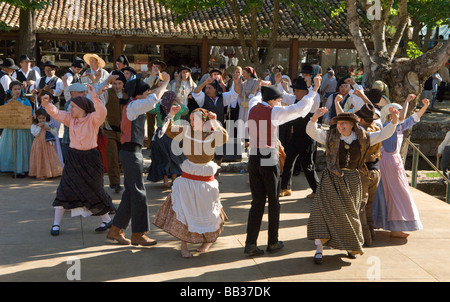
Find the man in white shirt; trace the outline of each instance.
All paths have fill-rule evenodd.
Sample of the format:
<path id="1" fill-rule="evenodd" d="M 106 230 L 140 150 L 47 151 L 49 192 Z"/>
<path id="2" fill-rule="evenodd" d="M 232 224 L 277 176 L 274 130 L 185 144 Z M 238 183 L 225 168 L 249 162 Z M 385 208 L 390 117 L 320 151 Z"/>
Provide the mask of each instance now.
<path id="1" fill-rule="evenodd" d="M 1 68 L 0 73 L 0 105 L 3 105 L 6 101 L 6 91 L 9 90 L 9 86 L 12 81 L 16 79 L 12 77 L 12 76 L 15 71 L 19 70 L 19 67 L 17 66 L 12 58 L 7 58 L 1 63 L 0 68 Z"/>
<path id="2" fill-rule="evenodd" d="M 267 251 L 271 252 L 283 248 L 283 242 L 278 240 L 278 235 L 280 208 L 279 199 L 280 166 L 278 154 L 279 150 L 277 131 L 278 126 L 297 118 L 306 116 L 310 112 L 316 93 L 320 86 L 321 77 L 317 75 L 314 79 L 314 89 L 295 104 L 287 106 L 281 106 L 283 94 L 277 86 L 261 86 L 261 93 L 250 99 L 248 124 L 249 130 L 250 148 L 248 166 L 252 202 L 248 217 L 247 235 L 244 253 L 252 255 L 261 255 L 265 252 L 256 246 L 266 202 L 268 200 L 269 218 Z"/>
<path id="3" fill-rule="evenodd" d="M 41 77 L 39 81 L 35 82 L 33 89 L 37 93 L 42 90 L 49 92 L 52 96 L 52 101 L 55 106 L 59 109 L 59 96 L 63 93 L 64 89 L 64 85 L 61 79 L 56 76 L 56 70 L 58 67 L 52 61 L 48 61 L 44 63 L 44 72 L 45 76 Z"/>
<path id="4" fill-rule="evenodd" d="M 24 89 L 25 93 L 29 93 L 31 89 L 35 82 L 39 81 L 40 77 L 40 73 L 39 75 L 35 70 L 31 68 L 31 64 L 32 60 L 26 55 L 22 55 L 19 60 L 19 64 L 21 68 L 13 73 L 12 77 L 16 79 L 20 82 L 24 84 Z"/>

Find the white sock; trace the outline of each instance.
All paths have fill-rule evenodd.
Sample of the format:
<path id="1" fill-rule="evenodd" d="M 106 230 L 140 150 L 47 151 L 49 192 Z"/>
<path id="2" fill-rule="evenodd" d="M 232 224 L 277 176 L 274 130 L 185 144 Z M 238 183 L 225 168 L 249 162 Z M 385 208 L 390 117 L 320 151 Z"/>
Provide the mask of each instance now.
<path id="1" fill-rule="evenodd" d="M 55 207 L 55 213 L 53 225 L 57 225 L 59 226 L 62 220 L 65 210 L 63 207 L 57 206 L 59 207 Z M 60 228 L 58 227 L 53 227 L 53 230 L 57 230 Z"/>
<path id="2" fill-rule="evenodd" d="M 102 221 L 102 222 L 100 226 L 103 227 L 105 226 L 105 223 L 109 223 L 111 220 L 110 215 L 109 217 L 109 213 L 103 215 L 101 215 Z"/>
<path id="3" fill-rule="evenodd" d="M 320 258 L 322 257 L 323 249 L 323 245 L 320 239 L 315 239 L 316 250 L 316 254 L 318 253 L 322 253 L 314 257 Z"/>

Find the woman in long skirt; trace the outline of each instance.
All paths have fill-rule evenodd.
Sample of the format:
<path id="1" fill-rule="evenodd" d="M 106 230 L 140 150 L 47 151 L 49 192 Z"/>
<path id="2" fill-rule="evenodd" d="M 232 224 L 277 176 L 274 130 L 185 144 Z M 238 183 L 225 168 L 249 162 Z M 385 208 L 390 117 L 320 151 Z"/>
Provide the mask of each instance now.
<path id="1" fill-rule="evenodd" d="M 29 171 L 29 160 L 33 141 L 33 137 L 29 129 L 11 129 L 5 128 L 0 137 L 0 172 L 12 172 L 16 174 L 12 177 L 24 178 Z M 22 84 L 17 81 L 12 81 L 9 86 L 9 90 L 6 91 L 7 95 L 7 100 L 5 104 L 15 100 L 28 107 L 30 112 L 30 117 L 32 114 L 32 110 L 30 101 L 24 97 L 24 93 L 22 89 Z M 14 147 L 16 144 L 16 150 Z"/>
<path id="2" fill-rule="evenodd" d="M 421 109 L 406 119 L 404 119 L 408 106 L 408 101 L 405 102 L 400 114 L 400 119 L 401 123 L 397 126 L 395 133 L 389 138 L 382 142 L 380 166 L 380 180 L 373 206 L 373 211 L 374 227 L 392 231 L 390 236 L 394 237 L 405 238 L 410 235 L 404 231 L 414 231 L 423 229 L 416 206 L 410 191 L 409 185 L 400 151 L 403 139 L 403 132 L 413 126 L 420 121 L 420 117 L 424 114 L 429 105 L 429 99 L 422 99 L 423 105 Z M 383 108 L 382 115 L 382 119 L 385 114 L 386 109 Z M 396 105 L 390 104 L 384 108 L 392 107 Z M 410 98 L 411 101 L 416 98 Z"/>
<path id="3" fill-rule="evenodd" d="M 108 213 L 115 208 L 111 198 L 104 189 L 103 177 L 104 169 L 101 157 L 97 147 L 97 141 L 98 129 L 105 119 L 107 112 L 106 108 L 92 86 L 88 85 L 88 91 L 93 101 L 83 97 L 72 98 L 70 112 L 59 111 L 53 104 L 49 103 L 49 96 L 45 95 L 41 97 L 42 104 L 50 116 L 69 127 L 70 139 L 70 146 L 60 182 L 53 205 L 55 209 L 55 218 L 50 234 L 54 236 L 59 235 L 61 222 L 65 210 L 71 210 L 72 216 L 82 215 L 84 217 L 91 216 L 101 216 L 102 220 L 100 227 L 95 231 L 106 231 L 111 225 L 111 219 Z"/>
<path id="4" fill-rule="evenodd" d="M 381 132 L 367 132 L 358 126 L 359 119 L 355 114 L 348 112 L 341 113 L 332 119 L 330 130 L 326 131 L 317 127 L 317 120 L 327 112 L 327 108 L 319 108 L 308 123 L 306 131 L 312 138 L 326 147 L 326 156 L 327 166 L 322 174 L 313 203 L 307 226 L 307 238 L 314 241 L 317 247 L 314 259 L 316 264 L 322 263 L 323 244 L 333 248 L 347 251 L 350 258 L 355 258 L 357 254 L 363 254 L 363 245 L 364 241 L 359 213 L 362 196 L 362 189 L 361 178 L 368 177 L 368 170 L 365 164 L 366 154 L 370 146 L 378 143 L 392 134 L 395 128 L 393 124 L 387 125 Z M 393 110 L 393 123 L 397 124 L 398 112 Z"/>
<path id="5" fill-rule="evenodd" d="M 154 136 L 152 144 L 151 159 L 147 180 L 154 182 L 164 180 L 164 186 L 169 187 L 168 179 L 170 175 L 172 179 L 172 186 L 174 181 L 182 172 L 180 166 L 186 158 L 181 152 L 180 147 L 176 150 L 172 150 L 172 139 L 164 134 L 160 137 L 159 137 L 164 120 L 169 113 L 172 105 L 177 103 L 176 94 L 172 91 L 166 91 L 162 97 L 161 102 L 162 103 L 156 104 L 155 108 L 150 111 L 150 113 L 156 114 L 157 129 Z M 188 108 L 181 104 L 181 110 L 174 116 L 173 121 L 181 120 L 179 119 L 188 113 Z"/>
<path id="6" fill-rule="evenodd" d="M 226 130 L 216 121 L 217 115 L 200 108 L 193 111 L 190 116 L 191 126 L 174 126 L 171 120 L 166 134 L 178 142 L 182 141 L 184 154 L 187 158 L 181 166 L 182 176 L 177 178 L 173 184 L 172 191 L 156 214 L 153 224 L 181 240 L 181 253 L 184 258 L 193 257 L 188 248 L 188 243 L 203 243 L 196 251 L 206 252 L 219 236 L 223 229 L 223 225 L 227 217 L 220 203 L 218 182 L 214 177 L 218 167 L 213 160 L 215 147 L 223 145 L 228 137 Z M 173 106 L 168 117 L 174 116 L 180 110 L 180 106 Z"/>

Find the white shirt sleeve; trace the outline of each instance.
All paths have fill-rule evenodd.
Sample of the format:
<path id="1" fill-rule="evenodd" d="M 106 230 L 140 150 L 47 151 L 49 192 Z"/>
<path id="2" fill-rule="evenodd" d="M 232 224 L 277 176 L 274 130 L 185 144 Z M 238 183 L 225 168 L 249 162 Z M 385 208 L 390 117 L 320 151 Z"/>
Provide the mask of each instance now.
<path id="1" fill-rule="evenodd" d="M 444 139 L 438 147 L 438 153 L 442 155 L 445 148 L 445 147 L 450 145 L 450 131 L 448 131 Z"/>
<path id="2" fill-rule="evenodd" d="M 388 123 L 381 131 L 373 132 L 367 132 L 370 138 L 370 144 L 371 146 L 376 144 L 391 137 L 394 133 L 396 129 L 397 124 Z"/>
<path id="3" fill-rule="evenodd" d="M 326 141 L 326 137 L 327 133 L 322 129 L 317 127 L 317 122 L 315 122 L 309 121 L 306 128 L 306 133 L 313 139 L 319 143 L 324 145 Z"/>
<path id="4" fill-rule="evenodd" d="M 38 136 L 42 128 L 36 125 L 37 124 L 32 124 L 30 129 L 31 133 L 34 137 Z"/>
<path id="5" fill-rule="evenodd" d="M 192 92 L 192 95 L 195 100 L 199 106 L 200 107 L 202 107 L 204 105 L 205 99 L 205 93 L 202 91 L 201 91 L 198 93 Z"/>
<path id="6" fill-rule="evenodd" d="M 299 117 L 303 117 L 307 115 L 310 111 L 313 104 L 316 92 L 312 90 L 298 102 L 295 104 L 287 106 L 277 106 L 273 107 L 271 117 L 273 126 L 278 126 L 285 123 L 295 119 Z"/>
<path id="7" fill-rule="evenodd" d="M 226 106 L 227 106 L 233 103 L 237 100 L 238 96 L 239 96 L 234 89 L 234 86 L 232 86 L 232 89 L 229 91 L 222 94 L 223 96 L 223 105 Z M 234 83 L 232 84 L 234 85 Z"/>
<path id="8" fill-rule="evenodd" d="M 64 85 L 61 79 L 58 79 L 56 83 L 56 86 L 54 90 L 54 96 L 59 96 L 63 93 L 64 89 Z"/>
<path id="9" fill-rule="evenodd" d="M 138 116 L 147 112 L 154 108 L 155 106 L 160 100 L 156 98 L 156 94 L 151 94 L 151 95 L 144 99 L 135 100 L 129 103 L 126 110 L 127 118 L 131 121 L 135 120 Z"/>

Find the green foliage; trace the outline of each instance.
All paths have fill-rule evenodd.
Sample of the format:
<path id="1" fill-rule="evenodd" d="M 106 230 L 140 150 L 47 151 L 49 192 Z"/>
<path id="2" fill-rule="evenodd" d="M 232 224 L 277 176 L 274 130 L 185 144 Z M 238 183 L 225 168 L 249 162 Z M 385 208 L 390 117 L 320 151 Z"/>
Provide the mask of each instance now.
<path id="1" fill-rule="evenodd" d="M 44 8 L 48 5 L 51 5 L 51 2 L 46 0 L 1 0 L 1 2 L 5 2 L 11 5 L 21 9 L 35 10 L 39 10 Z"/>
<path id="2" fill-rule="evenodd" d="M 5 2 L 17 8 L 22 9 L 29 10 L 33 11 L 42 9 L 46 7 L 47 6 L 53 4 L 49 1 L 45 0 L 1 0 L 0 2 Z M 10 29 L 8 25 L 2 21 L 0 21 L 0 31 L 9 31 Z"/>
<path id="3" fill-rule="evenodd" d="M 414 59 L 415 59 L 423 54 L 423 53 L 419 47 L 413 41 L 409 41 L 408 44 L 407 50 L 406 51 L 409 58 Z"/>

